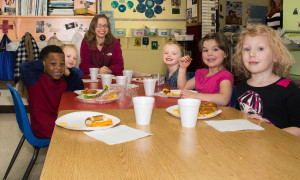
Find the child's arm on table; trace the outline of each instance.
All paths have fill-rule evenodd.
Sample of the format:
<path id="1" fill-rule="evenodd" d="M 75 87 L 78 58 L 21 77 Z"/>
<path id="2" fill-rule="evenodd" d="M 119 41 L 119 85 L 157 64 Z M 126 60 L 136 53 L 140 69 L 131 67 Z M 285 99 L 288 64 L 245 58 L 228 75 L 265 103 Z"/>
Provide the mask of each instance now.
<path id="1" fill-rule="evenodd" d="M 84 89 L 84 85 L 82 80 L 77 73 L 70 69 L 66 68 L 64 75 L 65 79 L 66 79 L 67 85 L 66 91 L 71 91 Z"/>
<path id="2" fill-rule="evenodd" d="M 27 86 L 27 87 L 35 84 L 44 72 L 44 68 L 43 63 L 41 60 L 33 60 L 35 61 L 31 61 L 25 62 L 20 64 L 20 68 L 19 66 L 21 77 L 21 81 L 25 84 L 23 85 Z"/>
<path id="3" fill-rule="evenodd" d="M 182 90 L 181 93 L 181 97 L 184 98 L 192 98 L 199 99 L 202 101 L 213 102 L 217 104 L 217 105 L 224 106 L 228 105 L 229 102 L 231 97 L 232 91 L 232 85 L 230 81 L 228 80 L 222 80 L 220 84 L 220 93 L 216 94 L 212 94 L 196 93 L 191 92 L 186 89 L 186 88 Z M 188 81 L 188 82 L 192 80 L 194 79 L 194 78 Z M 187 83 L 186 87 L 188 86 L 188 83 Z"/>
<path id="4" fill-rule="evenodd" d="M 183 89 L 187 83 L 186 72 L 187 72 L 187 68 L 191 63 L 190 57 L 189 56 L 185 56 L 181 58 L 180 58 L 179 62 L 180 64 L 177 80 L 177 88 L 179 89 Z"/>

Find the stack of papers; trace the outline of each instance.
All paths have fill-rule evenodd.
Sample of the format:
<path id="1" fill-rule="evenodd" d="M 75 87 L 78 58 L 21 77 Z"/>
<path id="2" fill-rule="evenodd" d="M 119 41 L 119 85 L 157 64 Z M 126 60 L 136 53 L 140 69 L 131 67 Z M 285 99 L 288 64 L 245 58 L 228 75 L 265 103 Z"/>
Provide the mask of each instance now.
<path id="1" fill-rule="evenodd" d="M 119 125 L 119 126 L 112 128 L 109 129 L 96 131 L 84 132 L 87 135 L 91 137 L 104 142 L 110 145 L 118 144 L 121 143 L 134 140 L 151 135 L 153 135 L 152 134 L 136 129 L 129 127 L 125 125 Z"/>
<path id="2" fill-rule="evenodd" d="M 236 119 L 232 120 L 226 120 L 210 121 L 206 121 L 204 122 L 211 126 L 217 130 L 221 132 L 231 131 L 248 130 L 263 130 L 265 129 L 247 120 L 243 119 Z"/>

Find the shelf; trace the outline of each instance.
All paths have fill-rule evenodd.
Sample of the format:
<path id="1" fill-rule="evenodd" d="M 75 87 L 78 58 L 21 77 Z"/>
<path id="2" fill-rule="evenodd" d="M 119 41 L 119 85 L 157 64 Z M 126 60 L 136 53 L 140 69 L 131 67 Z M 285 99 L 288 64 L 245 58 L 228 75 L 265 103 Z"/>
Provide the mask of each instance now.
<path id="1" fill-rule="evenodd" d="M 93 16 L 75 16 L 77 15 L 73 16 L 33 16 L 33 15 L 31 16 L 27 15 L 29 16 L 15 15 L 0 15 L 0 18 L 75 18 L 73 17 L 78 18 L 85 18 L 89 19 L 95 17 Z"/>

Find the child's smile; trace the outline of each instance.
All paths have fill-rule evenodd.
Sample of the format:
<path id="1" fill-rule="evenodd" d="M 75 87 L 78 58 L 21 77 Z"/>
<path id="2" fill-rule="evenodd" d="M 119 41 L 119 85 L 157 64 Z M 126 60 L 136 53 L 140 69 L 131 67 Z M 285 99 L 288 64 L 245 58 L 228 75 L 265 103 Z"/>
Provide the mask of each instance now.
<path id="1" fill-rule="evenodd" d="M 64 55 L 59 53 L 49 53 L 48 57 L 43 61 L 44 67 L 44 71 L 48 76 L 49 78 L 53 80 L 57 80 L 61 78 L 65 71 L 65 64 Z"/>

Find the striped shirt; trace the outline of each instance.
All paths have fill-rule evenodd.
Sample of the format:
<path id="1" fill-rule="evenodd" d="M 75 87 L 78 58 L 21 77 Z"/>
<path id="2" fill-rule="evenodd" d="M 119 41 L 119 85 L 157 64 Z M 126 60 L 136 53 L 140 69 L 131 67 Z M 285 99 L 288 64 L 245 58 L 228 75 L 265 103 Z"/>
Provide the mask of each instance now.
<path id="1" fill-rule="evenodd" d="M 267 16 L 267 26 L 268 26 L 274 29 L 274 30 L 278 30 L 276 29 L 281 28 L 282 30 L 282 11 L 278 10 L 280 11 L 278 11 L 271 16 L 272 17 Z"/>

